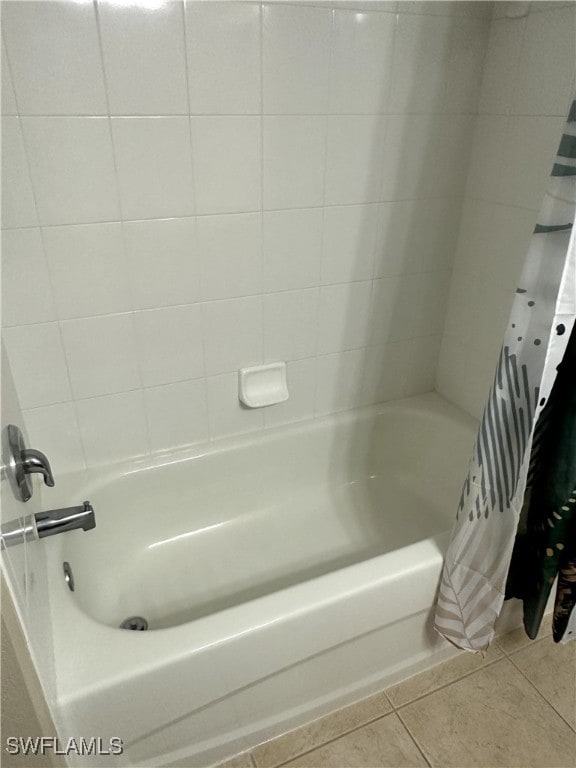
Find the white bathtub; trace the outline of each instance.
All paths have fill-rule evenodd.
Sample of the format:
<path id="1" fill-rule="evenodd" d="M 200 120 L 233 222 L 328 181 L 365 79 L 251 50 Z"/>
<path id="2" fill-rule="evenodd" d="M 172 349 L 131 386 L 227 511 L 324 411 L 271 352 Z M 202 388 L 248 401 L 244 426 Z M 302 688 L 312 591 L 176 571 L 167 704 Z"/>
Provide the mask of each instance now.
<path id="1" fill-rule="evenodd" d="M 187 758 L 185 765 L 209 765 L 373 691 L 447 655 L 447 644 L 435 637 L 429 621 L 444 552 L 475 435 L 475 421 L 433 393 L 379 406 L 349 412 L 138 464 L 67 476 L 44 498 L 51 506 L 70 505 L 89 499 L 95 507 L 97 526 L 92 532 L 77 531 L 47 540 L 61 736 L 122 738 L 126 749 L 122 758 L 105 758 L 107 765 L 163 766 Z M 150 621 L 147 633 L 118 629 L 120 621 L 135 614 Z M 62 562 L 72 565 L 77 591 L 70 593 L 63 579 Z"/>

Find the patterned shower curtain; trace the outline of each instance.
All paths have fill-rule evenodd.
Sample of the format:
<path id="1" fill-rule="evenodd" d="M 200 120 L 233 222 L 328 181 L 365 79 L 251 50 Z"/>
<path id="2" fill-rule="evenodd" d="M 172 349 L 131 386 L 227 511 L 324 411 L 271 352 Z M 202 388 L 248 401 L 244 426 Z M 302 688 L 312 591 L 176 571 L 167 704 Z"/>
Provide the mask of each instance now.
<path id="1" fill-rule="evenodd" d="M 574 633 L 576 618 L 576 477 L 576 241 L 574 227 L 576 192 L 576 101 L 573 101 L 517 290 L 494 379 L 483 414 L 442 575 L 434 624 L 439 633 L 459 648 L 477 652 L 488 648 L 505 596 L 520 597 L 524 602 L 524 622 L 529 635 L 535 637 L 553 581 L 558 577 L 554 625 L 554 640 L 567 641 Z"/>

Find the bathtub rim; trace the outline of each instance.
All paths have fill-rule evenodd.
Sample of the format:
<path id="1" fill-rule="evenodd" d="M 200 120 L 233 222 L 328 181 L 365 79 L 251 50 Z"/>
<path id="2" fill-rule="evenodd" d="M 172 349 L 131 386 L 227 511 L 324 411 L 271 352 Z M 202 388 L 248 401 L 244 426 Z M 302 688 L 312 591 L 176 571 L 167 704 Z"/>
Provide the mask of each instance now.
<path id="1" fill-rule="evenodd" d="M 187 623 L 143 633 L 128 632 L 99 622 L 83 611 L 70 593 L 61 575 L 63 543 L 58 537 L 46 541 L 50 598 L 55 648 L 58 700 L 64 708 L 105 689 L 124 684 L 136 675 L 152 674 L 168 664 L 176 664 L 187 658 L 223 647 L 240 637 L 252 635 L 263 628 L 295 622 L 305 628 L 305 619 L 319 610 L 329 614 L 334 607 L 356 597 L 378 592 L 403 577 L 414 577 L 415 569 L 434 577 L 432 592 L 436 590 L 440 570 L 449 537 L 447 529 L 434 536 L 291 586 Z M 314 419 L 171 452 L 174 461 L 168 461 L 165 455 L 70 473 L 62 484 L 64 494 L 78 493 L 77 484 L 88 484 L 87 495 L 95 485 L 112 482 L 130 471 L 141 471 L 226 450 L 237 450 L 256 441 L 264 441 L 331 425 L 353 423 L 361 416 L 368 417 L 401 410 L 456 416 L 460 424 L 470 427 L 472 436 L 476 420 L 434 392 L 350 410 Z M 417 590 L 422 593 L 411 606 L 399 605 L 387 616 L 373 616 L 360 632 L 349 633 L 344 626 L 332 626 L 330 638 L 326 637 L 326 649 L 351 638 L 377 629 L 431 607 L 430 583 Z"/>
<path id="2" fill-rule="evenodd" d="M 56 578 L 58 555 L 49 554 L 48 559 L 52 619 L 54 636 L 58 699 L 63 704 L 102 688 L 125 683 L 132 678 L 136 670 L 143 674 L 157 670 L 170 663 L 229 644 L 241 636 L 253 634 L 265 627 L 294 620 L 299 621 L 319 609 L 330 608 L 363 592 L 386 589 L 388 582 L 414 573 L 414 566 L 439 572 L 449 540 L 450 530 L 445 530 L 435 536 L 348 566 L 186 623 L 147 632 L 131 632 L 101 623 L 83 611 L 70 594 L 63 578 Z M 362 635 L 430 607 L 430 603 L 418 601 L 395 615 L 375 620 Z M 110 655 L 103 643 L 119 652 L 121 656 Z M 346 641 L 340 639 L 330 643 L 327 647 Z M 86 649 L 97 650 L 87 657 Z M 83 651 L 75 658 L 76 652 L 80 647 Z M 67 630 L 74 627 L 72 635 Z"/>
<path id="3" fill-rule="evenodd" d="M 108 484 L 122 477 L 199 459 L 215 454 L 223 454 L 240 450 L 256 443 L 278 440 L 285 436 L 298 434 L 333 426 L 352 424 L 360 418 L 366 419 L 401 409 L 415 413 L 425 413 L 431 409 L 454 417 L 475 431 L 479 421 L 435 391 L 422 394 L 344 410 L 317 417 L 312 417 L 276 426 L 266 427 L 259 430 L 154 452 L 108 464 L 102 464 L 61 473 L 56 479 L 56 486 L 47 492 L 43 489 L 47 503 L 66 503 L 72 494 L 75 499 L 80 490 L 81 483 L 86 483 L 86 494 L 96 486 Z"/>

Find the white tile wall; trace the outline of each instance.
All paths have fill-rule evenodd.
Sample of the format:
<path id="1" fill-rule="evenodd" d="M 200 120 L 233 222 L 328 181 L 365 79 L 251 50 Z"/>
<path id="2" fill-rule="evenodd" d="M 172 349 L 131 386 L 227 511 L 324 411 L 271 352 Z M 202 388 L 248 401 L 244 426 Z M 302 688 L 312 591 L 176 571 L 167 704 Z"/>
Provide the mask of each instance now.
<path id="1" fill-rule="evenodd" d="M 475 113 L 477 109 L 478 88 L 482 80 L 485 49 L 485 42 L 490 23 L 489 18 L 458 18 L 454 20 L 445 95 L 445 111 L 451 113 Z M 477 5 L 475 0 L 467 5 Z"/>
<path id="2" fill-rule="evenodd" d="M 558 115 L 565 117 L 563 110 L 574 75 L 573 67 L 565 65 L 573 58 L 575 45 L 574 8 L 568 7 L 539 14 L 532 14 L 527 17 L 524 40 L 518 66 L 519 77 L 515 84 L 511 106 L 511 113 L 519 115 Z M 550 41 L 554 41 L 554 45 L 550 46 Z"/>
<path id="3" fill-rule="evenodd" d="M 461 168 L 467 168 L 471 142 L 474 130 L 474 118 L 470 115 L 451 115 L 438 117 L 438 135 L 436 144 L 432 149 L 435 155 L 435 163 L 433 171 L 433 176 L 437 197 L 460 200 L 465 187 L 465 181 Z"/>
<path id="4" fill-rule="evenodd" d="M 131 311 L 132 305 L 124 253 L 121 223 L 113 223 L 50 227 L 45 229 L 43 234 L 46 253 L 54 288 L 54 296 L 59 320 Z M 48 279 L 41 284 L 45 287 L 51 283 Z M 34 282 L 38 282 L 39 276 L 35 276 Z"/>
<path id="5" fill-rule="evenodd" d="M 563 116 L 513 116 L 509 117 L 504 150 L 500 188 L 496 200 L 505 204 L 537 210 L 540 204 L 558 147 L 561 134 L 567 113 Z M 530 163 L 524 162 L 527 157 L 532 158 Z"/>
<path id="6" fill-rule="evenodd" d="M 87 3 L 63 2 L 57 1 L 48 3 L 30 2 L 6 3 L 2 9 L 2 27 L 20 113 L 27 115 L 83 115 L 106 114 L 106 96 L 94 5 Z"/>
<path id="7" fill-rule="evenodd" d="M 75 404 L 69 402 L 60 404 L 28 410 L 26 416 L 26 423 L 30 445 L 36 446 L 44 452 L 49 458 L 53 472 L 56 477 L 69 470 L 85 468 L 84 450 L 81 441 Z"/>
<path id="8" fill-rule="evenodd" d="M 316 380 L 316 372 L 317 362 L 315 358 L 294 361 L 287 363 L 287 381 L 290 393 L 290 397 L 288 401 L 267 408 L 264 413 L 265 427 L 272 427 L 313 417 L 315 412 Z"/>
<path id="9" fill-rule="evenodd" d="M 2 283 L 3 287 L 2 306 L 2 323 L 4 327 L 32 323 L 41 323 L 56 320 L 56 311 L 50 287 L 50 279 L 39 229 L 15 229 L 5 231 L 2 236 Z"/>
<path id="10" fill-rule="evenodd" d="M 139 390 L 105 396 L 80 400 L 76 404 L 81 437 L 87 465 L 91 466 L 112 463 L 147 454 L 150 450 L 143 391 Z M 110 429 L 110 425 L 121 425 L 120 429 Z"/>
<path id="11" fill-rule="evenodd" d="M 103 117 L 23 117 L 22 121 L 40 223 L 44 225 L 68 224 L 118 220 L 120 212 L 112 145 L 108 119 Z"/>
<path id="12" fill-rule="evenodd" d="M 350 349 L 361 348 L 367 344 L 372 286 L 372 281 L 363 281 L 336 285 L 322 286 L 320 294 L 320 303 L 318 321 L 318 348 L 320 355 Z"/>
<path id="13" fill-rule="evenodd" d="M 470 197 L 488 200 L 494 200 L 499 193 L 504 159 L 504 151 L 508 125 L 508 117 L 504 115 L 481 114 L 477 118 L 474 132 L 467 185 L 467 192 Z"/>
<path id="14" fill-rule="evenodd" d="M 122 313 L 64 321 L 60 324 L 64 349 L 73 393 L 76 399 L 80 399 L 119 392 L 138 389 L 141 385 L 137 361 L 134 319 L 132 313 Z"/>
<path id="15" fill-rule="evenodd" d="M 329 106 L 330 57 L 333 13 L 329 8 L 285 6 L 264 4 L 263 9 L 263 81 L 264 111 L 270 114 L 326 114 Z"/>
<path id="16" fill-rule="evenodd" d="M 160 451 L 209 440 L 208 412 L 206 398 L 206 382 L 202 379 L 193 381 L 185 381 L 168 385 L 148 388 L 144 391 L 150 446 L 151 451 Z"/>
<path id="17" fill-rule="evenodd" d="M 18 393 L 20 405 L 24 409 L 70 401 L 72 396 L 59 326 L 57 322 L 17 326 L 4 329 L 3 334 L 6 347 Z"/>
<path id="18" fill-rule="evenodd" d="M 26 227 L 38 225 L 38 218 L 30 179 L 28 163 L 24 147 L 20 123 L 17 117 L 2 117 L 1 129 L 2 133 L 2 150 L 1 161 L 2 183 L 2 222 L 4 227 Z"/>
<path id="19" fill-rule="evenodd" d="M 419 298 L 419 289 L 420 285 L 419 274 L 415 273 L 374 280 L 371 305 L 370 322 L 370 341 L 372 345 L 378 345 L 388 341 L 406 340 L 414 336 L 416 331 L 416 316 L 413 310 Z"/>
<path id="20" fill-rule="evenodd" d="M 507 19 L 508 3 L 497 3 L 491 26 L 469 168 L 438 369 L 437 387 L 439 391 L 477 417 L 481 415 L 492 378 L 515 290 L 568 109 L 575 62 L 574 34 L 576 5 L 551 2 L 532 3 L 528 16 Z"/>
<path id="21" fill-rule="evenodd" d="M 63 471 L 267 427 L 432 388 L 484 52 L 488 37 L 487 3 L 211 3 L 176 0 L 156 5 L 98 0 L 95 4 L 67 2 L 9 3 L 4 18 L 3 80 L 4 148 L 3 156 L 4 316 L 7 347 L 30 430 L 49 446 Z M 291 400 L 262 412 L 245 409 L 237 400 L 238 367 L 286 359 Z M 119 424 L 121 437 L 112 441 L 108 424 Z"/>
<path id="22" fill-rule="evenodd" d="M 484 69 L 483 82 L 480 96 L 479 107 L 481 114 L 508 114 L 512 102 L 513 90 L 517 77 L 520 54 L 525 32 L 526 17 L 511 19 L 503 19 L 492 22 Z"/>
<path id="23" fill-rule="evenodd" d="M 254 211 L 262 209 L 262 152 L 261 119 L 257 117 L 218 116 L 214 117 L 195 117 L 191 118 L 193 152 L 197 202 L 198 214 Z"/>
<path id="24" fill-rule="evenodd" d="M 189 305 L 177 307 L 163 308 L 135 313 L 134 318 L 142 383 L 146 387 L 194 379 L 203 377 L 205 373 L 201 318 L 201 309 L 199 305 Z"/>
<path id="25" fill-rule="evenodd" d="M 334 354 L 324 355 L 318 358 L 315 413 L 321 415 L 336 411 L 345 410 L 365 402 L 363 383 L 364 379 L 365 361 L 367 349 L 361 348 Z"/>
<path id="26" fill-rule="evenodd" d="M 112 118 L 111 122 L 122 211 L 124 219 L 148 219 L 181 216 L 188 216 L 194 213 L 191 151 L 190 146 L 189 121 L 184 117 L 144 117 L 140 118 Z"/>
<path id="27" fill-rule="evenodd" d="M 196 233 L 196 222 L 194 218 L 175 218 L 144 221 L 124 222 L 123 227 L 126 252 L 126 259 L 133 302 L 135 309 L 150 309 L 158 307 L 193 303 L 200 299 L 200 261 Z"/>
<path id="28" fill-rule="evenodd" d="M 263 122 L 264 138 L 263 165 L 264 209 L 295 208 L 321 206 L 324 199 L 325 164 L 326 142 L 326 118 L 310 116 L 283 116 L 279 117 L 265 117 Z"/>
<path id="29" fill-rule="evenodd" d="M 238 434 L 256 431 L 264 428 L 264 413 L 262 409 L 248 409 L 238 399 L 238 373 L 230 373 L 222 375 L 210 377 L 206 380 L 209 419 L 210 425 L 210 438 L 214 440 Z"/>
<path id="30" fill-rule="evenodd" d="M 364 377 L 362 385 L 362 396 L 366 403 L 371 403 L 399 398 L 406 394 L 406 390 L 410 360 L 410 346 L 401 340 L 378 346 L 370 347 L 366 350 Z"/>
<path id="31" fill-rule="evenodd" d="M 449 71 L 452 18 L 443 16 L 433 17 L 421 15 L 399 15 L 396 41 L 397 45 L 390 98 L 390 112 L 395 113 L 404 113 L 408 112 L 425 113 L 442 111 L 446 104 L 446 78 Z"/>
<path id="32" fill-rule="evenodd" d="M 188 78 L 190 93 L 191 114 L 261 114 L 262 104 L 260 8 L 258 4 L 225 2 L 216 4 L 200 2 L 186 4 L 186 35 L 188 42 Z"/>
<path id="33" fill-rule="evenodd" d="M 320 270 L 323 236 L 323 210 L 318 209 L 284 210 L 265 212 L 263 216 L 263 287 L 265 292 L 288 290 L 319 285 Z"/>
<path id="34" fill-rule="evenodd" d="M 419 115 L 401 114 L 390 116 L 387 121 L 386 139 L 382 180 L 382 188 L 380 199 L 387 201 L 405 200 L 434 197 L 438 180 L 436 169 L 436 148 L 439 136 L 440 122 L 439 116 L 434 114 Z M 439 169 L 442 174 L 446 169 Z"/>
<path id="35" fill-rule="evenodd" d="M 240 368 L 256 365 L 262 362 L 263 352 L 262 300 L 260 296 L 248 297 L 204 303 L 202 310 L 204 329 L 204 345 L 207 375 L 236 371 Z"/>
<path id="36" fill-rule="evenodd" d="M 302 290 L 268 294 L 263 297 L 264 361 L 271 362 L 282 360 L 294 361 L 303 358 L 313 358 L 317 353 L 317 334 L 319 303 L 319 291 L 316 287 Z"/>
<path id="37" fill-rule="evenodd" d="M 201 294 L 203 299 L 210 300 L 257 294 L 262 292 L 262 213 L 248 213 L 207 216 L 198 218 L 198 249 L 201 256 Z"/>
<path id="38" fill-rule="evenodd" d="M 381 200 L 384 152 L 387 145 L 386 131 L 387 119 L 380 116 L 350 115 L 329 116 L 328 127 L 326 171 L 326 193 L 325 200 L 327 205 L 336 205 L 371 202 Z"/>
<path id="39" fill-rule="evenodd" d="M 324 234 L 321 279 L 323 285 L 372 279 L 374 272 L 374 263 L 377 239 L 379 205 L 366 205 L 337 206 L 326 208 L 324 216 Z"/>
<path id="40" fill-rule="evenodd" d="M 336 113 L 361 113 L 374 114 L 387 111 L 394 55 L 395 18 L 392 14 L 382 13 L 363 13 L 347 10 L 335 10 L 334 18 L 333 64 L 330 91 L 330 111 Z"/>
<path id="41" fill-rule="evenodd" d="M 183 9 L 179 2 L 158 3 L 153 12 L 134 13 L 133 6 L 110 0 L 102 0 L 98 5 L 103 56 L 106 77 L 110 115 L 180 115 L 188 113 L 185 41 L 182 27 Z"/>
<path id="42" fill-rule="evenodd" d="M 14 115 L 18 113 L 10 71 L 4 43 L 2 40 L 1 49 L 1 101 L 2 115 Z"/>

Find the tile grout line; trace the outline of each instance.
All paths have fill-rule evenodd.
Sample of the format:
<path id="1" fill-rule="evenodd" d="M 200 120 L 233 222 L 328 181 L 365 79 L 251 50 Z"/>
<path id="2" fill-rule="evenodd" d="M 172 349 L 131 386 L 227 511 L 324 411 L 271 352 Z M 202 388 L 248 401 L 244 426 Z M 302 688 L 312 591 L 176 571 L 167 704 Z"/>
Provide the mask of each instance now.
<path id="1" fill-rule="evenodd" d="M 535 684 L 514 661 L 512 657 L 515 654 L 520 652 L 525 649 L 519 649 L 511 654 L 510 655 L 506 654 L 506 657 L 515 669 L 519 672 L 546 703 L 549 708 L 562 719 L 571 730 L 576 733 L 576 727 L 566 720 L 565 718 L 546 697 Z M 526 646 L 526 648 L 530 648 L 532 646 Z M 545 638 L 542 638 L 543 641 Z"/>
<path id="2" fill-rule="evenodd" d="M 46 267 L 53 305 L 56 310 L 51 278 L 41 225 L 36 191 L 32 175 L 32 167 L 29 155 L 28 143 L 25 136 L 24 125 L 20 111 L 20 106 L 15 86 L 15 80 L 12 73 L 12 66 L 2 30 L 1 35 L 1 43 L 4 49 L 9 80 L 14 98 L 16 113 L 13 117 L 16 121 L 25 161 L 25 166 L 35 211 L 44 262 Z M 31 599 L 30 595 L 32 583 L 30 571 L 31 561 L 28 543 L 25 538 L 23 545 L 23 583 L 21 588 L 20 578 L 22 574 L 17 574 L 18 569 L 4 548 L 2 560 L 8 564 L 8 568 L 11 573 L 13 587 L 16 591 L 16 595 L 23 604 L 22 616 L 27 626 L 30 620 L 30 605 Z M 66 369 L 66 378 L 72 396 L 71 384 L 67 361 L 64 355 L 64 362 Z M 58 334 L 63 352 L 63 342 L 60 328 L 58 325 Z M 26 428 L 26 421 L 23 411 L 21 411 L 22 419 Z M 84 449 L 82 445 L 83 458 L 85 463 Z M 18 518 L 22 519 L 23 515 L 18 514 Z M 6 349 L 6 355 L 9 363 L 9 357 Z M 75 410 L 75 416 L 77 421 L 77 415 Z"/>
<path id="3" fill-rule="evenodd" d="M 383 202 L 378 202 L 377 207 L 376 228 L 372 262 L 372 274 L 368 320 L 368 330 L 369 338 L 371 337 L 374 314 L 375 282 L 379 278 L 376 273 L 380 264 L 380 247 L 383 229 Z M 386 92 L 385 104 L 388 109 L 391 102 L 392 90 L 395 74 L 395 68 L 397 68 L 396 55 L 398 44 L 398 25 L 399 19 L 398 8 L 397 5 L 393 14 L 392 27 L 392 41 L 390 57 L 390 72 Z M 386 180 L 386 148 L 388 141 L 388 134 L 390 123 L 389 116 L 387 113 L 383 134 L 384 152 L 381 173 L 379 198 L 383 198 Z M 366 382 L 367 356 L 363 363 L 363 387 Z"/>
<path id="4" fill-rule="evenodd" d="M 292 756 L 288 759 L 272 766 L 271 768 L 281 768 L 296 759 L 312 752 L 381 719 L 396 713 L 429 767 L 431 764 L 425 755 L 402 718 L 399 710 L 422 699 L 448 687 L 453 684 L 471 675 L 497 663 L 504 660 L 504 655 L 500 657 L 456 678 L 450 682 L 403 704 L 398 707 L 394 705 L 387 692 L 387 688 L 382 689 L 379 693 L 383 693 L 391 708 L 390 711 L 376 716 L 367 720 L 351 729 L 344 731 L 337 736 L 326 741 L 318 744 L 311 748 Z M 335 714 L 345 708 L 342 708 L 330 714 Z M 257 768 L 263 768 L 265 767 L 257 764 Z M 450 663 L 454 659 L 449 659 L 446 663 Z M 424 670 L 421 674 L 424 674 L 428 670 Z M 361 699 L 358 703 L 359 705 L 363 700 Z M 275 738 L 281 738 L 282 735 Z"/>
<path id="5" fill-rule="evenodd" d="M 395 706 L 387 693 L 387 689 L 382 690 L 391 707 L 391 711 L 374 717 L 351 729 L 344 731 L 333 738 L 318 744 L 311 748 L 293 755 L 289 759 L 276 764 L 271 768 L 282 768 L 294 760 L 334 742 L 360 729 L 392 714 L 396 714 L 414 744 L 425 761 L 427 766 L 432 766 L 430 761 L 402 717 L 401 710 L 414 703 L 430 696 L 474 674 L 503 661 L 511 661 L 501 648 L 502 656 L 498 658 L 464 674 L 447 683 L 401 705 Z M 555 708 L 548 702 L 542 694 L 538 691 L 540 695 L 552 709 L 556 712 Z M 256 767 L 260 768 L 257 762 Z"/>
<path id="6" fill-rule="evenodd" d="M 208 213 L 150 217 L 127 219 L 118 218 L 112 219 L 102 219 L 79 222 L 68 221 L 48 224 L 38 224 L 22 226 L 1 226 L 2 231 L 9 231 L 34 229 L 40 226 L 47 228 L 83 227 L 115 223 L 133 224 L 154 221 L 171 221 L 185 219 L 195 219 L 223 216 L 244 216 L 250 214 L 282 213 L 288 211 L 301 211 L 358 207 L 400 204 L 427 203 L 434 201 L 454 202 L 460 199 L 457 195 L 437 195 L 417 197 L 405 197 L 389 199 L 375 199 L 324 205 L 303 205 L 274 208 L 214 211 Z M 499 202 L 491 201 L 484 198 L 469 198 L 479 200 L 483 202 L 491 202 L 497 205 L 504 205 L 536 213 L 536 209 Z M 19 119 L 18 116 L 9 116 L 9 119 Z"/>
<path id="7" fill-rule="evenodd" d="M 328 168 L 328 156 L 330 121 L 328 111 L 323 115 L 324 123 L 323 150 L 324 154 L 323 164 L 322 193 L 322 200 L 319 209 L 321 213 L 321 235 L 319 259 L 317 274 L 318 283 L 317 288 L 317 300 L 315 318 L 315 359 L 317 360 L 319 355 L 320 335 L 320 320 L 323 296 L 322 295 L 326 237 L 326 199 Z M 330 110 L 333 94 L 333 78 L 335 31 L 335 9 L 330 7 L 330 23 L 328 69 L 328 84 L 326 100 L 327 109 Z M 319 367 L 316 361 L 314 375 L 314 389 L 312 403 L 312 409 L 313 419 L 320 415 L 318 407 L 319 387 Z"/>
<path id="8" fill-rule="evenodd" d="M 245 294 L 207 300 L 200 300 L 195 302 L 172 304 L 160 307 L 110 312 L 93 315 L 81 315 L 59 319 L 45 320 L 29 323 L 16 323 L 2 326 L 6 329 L 28 328 L 62 322 L 67 323 L 132 314 L 140 314 L 158 312 L 188 307 L 258 298 L 260 295 L 271 296 L 312 291 L 318 291 L 322 288 L 329 288 L 372 283 L 370 280 L 356 280 L 347 282 L 332 283 L 321 286 L 313 286 L 301 288 L 295 288 L 252 294 Z M 384 346 L 388 344 L 402 343 L 413 338 L 443 336 L 441 332 L 436 331 L 432 332 L 411 334 L 406 337 L 391 339 L 387 338 L 380 343 L 372 343 L 368 341 L 360 347 L 348 347 L 344 349 L 325 352 L 318 352 L 317 356 L 331 354 L 358 348 Z M 392 275 L 377 279 L 382 281 L 398 278 L 426 275 L 428 276 L 447 271 L 440 269 L 421 272 L 412 272 L 399 275 Z M 460 337 L 454 336 L 455 340 Z"/>
<path id="9" fill-rule="evenodd" d="M 146 442 L 143 455 L 151 456 L 150 426 L 144 392 L 144 380 L 141 357 L 139 353 L 139 336 L 136 322 L 134 285 L 131 280 L 127 262 L 128 255 L 126 237 L 124 226 L 125 216 L 119 177 L 117 152 L 110 108 L 109 79 L 106 64 L 102 26 L 102 21 L 100 15 L 99 0 L 92 1 L 99 50 L 107 112 L 106 116 L 114 171 L 122 248 L 122 260 L 123 272 L 128 282 L 131 310 L 125 314 L 130 314 L 130 330 L 138 378 L 140 386 L 131 391 L 140 393 L 140 401 L 144 422 Z M 78 418 L 79 436 L 85 453 L 84 437 L 80 425 L 80 419 Z M 80 402 L 78 398 L 74 395 L 74 403 Z"/>
<path id="10" fill-rule="evenodd" d="M 428 767 L 431 768 L 431 763 L 423 749 L 419 744 L 416 738 L 404 720 L 399 712 L 395 710 L 395 713 L 398 718 L 414 744 L 418 750 L 425 762 Z"/>
<path id="11" fill-rule="evenodd" d="M 501 653 L 500 657 L 488 662 L 477 668 L 461 675 L 449 682 L 398 706 L 394 705 L 387 692 L 390 687 L 385 688 L 373 695 L 383 694 L 390 705 L 390 711 L 377 715 L 350 729 L 346 730 L 334 737 L 316 745 L 311 748 L 293 755 L 287 760 L 275 764 L 270 768 L 282 768 L 292 761 L 334 742 L 362 728 L 386 717 L 396 713 L 429 767 L 431 764 L 403 719 L 400 710 L 404 709 L 408 706 L 452 685 L 474 674 L 503 661 L 512 661 L 509 656 L 515 654 L 525 648 L 518 649 L 510 654 L 503 649 L 496 640 L 496 645 Z M 551 708 L 556 712 L 558 712 L 553 706 L 543 695 L 530 680 L 526 678 Z M 264 766 L 259 766 L 252 750 L 262 745 L 257 745 L 249 752 L 256 768 L 264 768 Z M 281 738 L 286 734 L 283 734 L 268 741 L 262 744 L 273 742 Z M 336 714 L 347 707 L 343 707 L 324 717 L 330 717 L 330 714 Z M 450 663 L 459 657 L 457 656 L 442 663 Z M 355 704 L 360 704 L 371 696 L 368 696 L 360 700 Z M 525 677 L 521 670 L 514 664 L 512 665 Z M 541 638 L 540 642 L 548 638 L 549 636 Z M 303 728 L 316 721 L 310 723 L 300 727 Z M 425 670 L 419 674 L 424 674 L 429 670 Z M 572 730 L 575 730 L 568 724 Z M 300 729 L 294 729 L 295 732 Z M 287 734 L 292 732 L 288 730 Z"/>
<path id="12" fill-rule="evenodd" d="M 256 760 L 256 768 L 282 768 L 294 760 L 309 754 L 359 730 L 391 715 L 395 714 L 394 710 L 378 715 L 348 730 L 343 731 L 338 735 L 303 751 L 293 755 L 286 760 L 272 765 L 259 766 Z M 339 710 L 335 710 L 332 715 L 336 714 L 346 708 L 344 707 Z M 285 734 L 281 734 L 277 739 L 282 738 Z M 311 721 L 309 726 L 316 721 Z M 308 727 L 305 724 L 302 728 Z M 290 734 L 289 730 L 286 734 Z M 272 742 L 276 740 L 272 738 Z M 330 714 L 325 717 L 330 717 Z"/>
<path id="13" fill-rule="evenodd" d="M 418 696 L 403 703 L 395 706 L 390 698 L 390 700 L 395 711 L 397 712 L 440 691 L 445 689 L 454 684 L 504 660 L 505 656 L 504 655 L 477 667 L 477 668 L 464 673 L 453 680 Z M 428 669 L 419 674 L 424 674 Z M 444 663 L 450 663 L 451 659 Z M 429 669 L 433 669 L 436 667 L 432 667 Z M 401 685 L 403 681 L 397 685 Z M 459 657 L 454 657 L 455 659 Z"/>
<path id="14" fill-rule="evenodd" d="M 259 250 L 260 264 L 260 311 L 261 333 L 261 362 L 265 365 L 266 347 L 266 321 L 264 283 L 265 266 L 264 261 L 265 257 L 264 242 L 265 230 L 264 223 L 265 175 L 264 171 L 265 165 L 264 155 L 265 149 L 264 143 L 265 129 L 264 124 L 265 120 L 264 91 L 264 4 L 259 2 L 258 9 L 258 26 L 260 90 L 260 179 L 260 246 Z M 266 410 L 263 411 L 261 423 L 262 427 L 266 428 Z"/>
<path id="15" fill-rule="evenodd" d="M 33 178 L 29 149 L 20 113 L 17 95 L 12 81 L 14 96 L 18 113 L 17 119 L 26 165 L 27 172 L 38 225 L 29 229 L 37 229 L 41 243 L 43 260 L 45 265 L 55 318 L 49 323 L 54 323 L 56 326 L 66 373 L 66 378 L 70 394 L 70 399 L 56 403 L 50 405 L 72 404 L 75 425 L 77 432 L 81 451 L 82 469 L 88 468 L 85 448 L 80 427 L 80 420 L 70 372 L 70 367 L 64 343 L 64 339 L 57 304 L 52 271 L 48 257 L 43 226 L 41 220 L 35 184 Z M 9 76 L 12 77 L 7 47 L 4 45 L 8 64 Z M 25 409 L 21 408 L 22 417 L 26 423 Z M 25 563 L 26 561 L 26 547 L 25 549 Z M 26 327 L 24 326 L 10 326 L 14 327 Z"/>
<path id="16" fill-rule="evenodd" d="M 184 112 L 163 113 L 153 112 L 145 112 L 129 114 L 119 113 L 33 113 L 29 112 L 19 113 L 19 116 L 31 119 L 53 120 L 62 119 L 95 120 L 108 118 L 125 120 L 154 119 L 175 119 L 189 116 L 193 118 L 204 119 L 235 117 L 261 117 L 261 112 L 251 111 L 249 112 L 206 112 L 202 113 L 192 112 L 188 114 Z M 264 112 L 264 116 L 276 118 L 290 117 L 415 117 L 436 116 L 457 117 L 461 116 L 476 117 L 507 117 L 509 113 L 486 111 L 479 113 L 469 110 L 462 111 L 434 110 L 424 111 L 405 111 L 401 112 L 379 111 L 350 112 L 340 111 L 334 111 L 320 112 L 316 111 L 298 112 Z M 511 117 L 541 118 L 554 117 L 565 118 L 565 113 L 559 113 L 545 114 L 539 113 L 510 113 Z M 2 117 L 13 117 L 18 115 L 7 113 Z"/>
<path id="17" fill-rule="evenodd" d="M 190 151 L 191 177 L 191 189 L 194 214 L 193 219 L 193 226 L 195 257 L 195 273 L 199 294 L 202 295 L 204 283 L 204 264 L 200 249 L 199 230 L 197 210 L 197 198 L 192 120 L 191 108 L 190 55 L 188 40 L 188 32 L 189 10 L 187 6 L 187 0 L 181 0 L 181 12 L 185 67 L 186 95 L 188 110 L 187 120 Z M 207 437 L 208 443 L 213 441 L 213 414 L 210 405 L 206 359 L 205 311 L 201 302 L 193 302 L 199 306 L 199 310 L 202 351 L 202 359 L 203 377 L 198 377 L 203 380 L 204 401 L 206 413 Z"/>
<path id="18" fill-rule="evenodd" d="M 194 378 L 179 379 L 161 384 L 144 385 L 140 387 L 135 387 L 93 395 L 78 397 L 76 402 L 95 399 L 144 390 L 163 388 L 179 384 L 224 376 L 229 376 L 237 373 L 237 369 L 227 370 L 208 375 L 201 375 Z M 378 349 L 385 346 L 404 343 L 404 340 L 399 342 L 391 342 L 381 345 L 369 345 L 319 354 L 320 355 L 289 359 L 285 362 L 297 363 L 345 354 L 345 353 L 373 349 Z M 22 409 L 26 411 L 31 411 L 74 402 L 69 400 L 59 400 L 55 402 L 29 406 Z M 379 401 L 363 406 L 353 406 L 337 411 L 323 412 L 323 416 L 357 407 L 372 407 L 396 398 L 390 398 L 386 400 Z M 428 339 L 437 338 L 438 334 L 414 337 L 418 339 Z"/>

